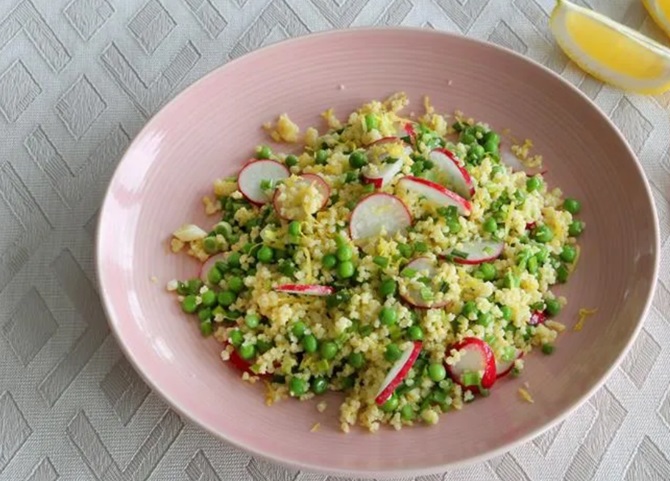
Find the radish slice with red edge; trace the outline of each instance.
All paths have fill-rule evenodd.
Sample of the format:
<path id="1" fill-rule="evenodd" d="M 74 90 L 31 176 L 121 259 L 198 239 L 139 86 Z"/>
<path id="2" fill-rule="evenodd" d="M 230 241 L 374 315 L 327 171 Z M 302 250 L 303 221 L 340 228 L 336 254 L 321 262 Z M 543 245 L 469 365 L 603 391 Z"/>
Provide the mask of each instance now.
<path id="1" fill-rule="evenodd" d="M 229 361 L 235 368 L 244 373 L 245 372 L 251 375 L 258 375 L 251 370 L 252 364 L 248 361 L 242 358 L 237 351 L 238 350 L 233 350 L 229 355 Z"/>
<path id="2" fill-rule="evenodd" d="M 200 278 L 204 283 L 209 283 L 208 279 L 208 275 L 211 269 L 215 266 L 216 262 L 220 261 L 224 261 L 224 254 L 217 254 L 210 257 L 202 264 L 200 274 Z"/>
<path id="3" fill-rule="evenodd" d="M 328 296 L 335 293 L 335 289 L 329 286 L 313 284 L 283 284 L 285 285 L 280 285 L 274 288 L 275 291 L 284 293 L 317 296 Z"/>
<path id="4" fill-rule="evenodd" d="M 391 164 L 385 163 L 376 167 L 378 168 L 374 172 L 370 165 L 364 166 L 361 170 L 364 184 L 373 184 L 375 188 L 380 189 L 388 185 L 397 174 L 401 172 L 403 164 L 403 160 L 398 160 Z"/>
<path id="5" fill-rule="evenodd" d="M 414 143 L 417 135 L 414 126 L 410 121 L 405 123 L 401 124 L 399 128 L 397 133 L 397 137 L 402 138 L 408 137 L 410 143 Z"/>
<path id="6" fill-rule="evenodd" d="M 504 247 L 504 243 L 497 241 L 484 240 L 480 241 L 475 241 L 464 244 L 462 248 L 453 250 L 449 253 L 453 256 L 453 261 L 460 264 L 469 265 L 475 265 L 494 260 L 502 254 Z M 465 253 L 465 256 L 460 255 Z"/>
<path id="7" fill-rule="evenodd" d="M 382 383 L 379 390 L 376 395 L 375 402 L 379 405 L 383 405 L 393 394 L 395 390 L 402 382 L 406 377 L 419 355 L 423 344 L 419 341 L 414 341 L 403 353 L 400 359 L 396 361 Z"/>
<path id="8" fill-rule="evenodd" d="M 387 236 L 391 236 L 397 232 L 405 229 L 412 224 L 412 218 L 410 213 L 406 206 L 398 197 L 384 193 L 375 193 L 364 198 L 358 202 L 351 214 L 349 228 L 352 240 L 358 240 L 377 235 L 384 229 Z"/>
<path id="9" fill-rule="evenodd" d="M 471 213 L 471 206 L 470 202 L 454 192 L 441 185 L 423 178 L 412 176 L 405 176 L 400 179 L 398 184 L 407 189 L 416 193 L 439 206 L 445 207 L 454 206 L 457 208 L 459 214 L 467 216 Z"/>
<path id="10" fill-rule="evenodd" d="M 466 199 L 470 199 L 474 195 L 475 191 L 471 177 L 467 170 L 464 168 L 454 154 L 448 150 L 443 148 L 436 148 L 429 154 L 429 158 L 439 170 L 445 175 L 447 183 L 452 186 L 454 191 Z"/>
<path id="11" fill-rule="evenodd" d="M 468 337 L 448 349 L 447 356 L 449 356 L 452 350 L 457 350 L 461 354 L 459 359 L 454 365 L 446 364 L 446 367 L 452 379 L 464 388 L 475 391 L 479 391 L 479 386 L 484 389 L 488 389 L 493 386 L 496 380 L 496 367 L 494 354 L 489 345 L 484 341 L 478 338 Z M 481 374 L 480 385 L 466 385 L 464 378 L 469 373 Z"/>
<path id="12" fill-rule="evenodd" d="M 254 204 L 259 205 L 265 204 L 271 200 L 274 187 L 270 189 L 263 189 L 261 183 L 266 180 L 272 186 L 276 185 L 276 182 L 285 179 L 291 175 L 287 167 L 279 162 L 272 160 L 253 160 L 243 167 L 238 176 L 238 188 L 245 198 Z"/>
<path id="13" fill-rule="evenodd" d="M 547 318 L 547 314 L 543 311 L 533 311 L 530 318 L 528 322 L 529 325 L 534 326 L 541 324 L 544 324 Z"/>
<path id="14" fill-rule="evenodd" d="M 513 368 L 516 360 L 523 357 L 523 352 L 515 348 L 514 358 L 508 361 L 505 361 L 501 359 L 496 359 L 496 378 L 498 379 L 507 375 Z"/>
<path id="15" fill-rule="evenodd" d="M 323 209 L 328 203 L 330 196 L 330 187 L 324 179 L 319 175 L 309 173 L 311 174 L 306 174 L 300 175 L 298 181 L 301 182 L 308 183 L 316 187 L 320 194 L 321 194 L 322 200 L 318 210 Z M 283 201 L 280 199 L 281 189 L 276 189 L 272 200 L 275 210 L 280 217 L 286 220 L 294 220 L 282 214 L 283 208 Z"/>
<path id="16" fill-rule="evenodd" d="M 503 149 L 501 145 L 500 150 L 500 157 L 502 162 L 512 168 L 513 171 L 518 172 L 524 172 L 527 176 L 531 177 L 538 174 L 544 175 L 549 171 L 541 166 L 537 167 L 529 167 L 524 164 L 517 158 L 515 154 L 507 149 Z"/>
<path id="17" fill-rule="evenodd" d="M 424 300 L 419 289 L 413 288 L 407 288 L 401 285 L 399 294 L 407 303 L 415 307 L 422 308 L 440 308 L 447 305 L 449 301 L 441 301 L 437 302 L 429 300 Z M 417 271 L 417 276 L 421 274 L 426 276 L 432 278 L 436 275 L 435 261 L 427 257 L 416 258 L 406 265 L 404 269 L 411 269 Z"/>

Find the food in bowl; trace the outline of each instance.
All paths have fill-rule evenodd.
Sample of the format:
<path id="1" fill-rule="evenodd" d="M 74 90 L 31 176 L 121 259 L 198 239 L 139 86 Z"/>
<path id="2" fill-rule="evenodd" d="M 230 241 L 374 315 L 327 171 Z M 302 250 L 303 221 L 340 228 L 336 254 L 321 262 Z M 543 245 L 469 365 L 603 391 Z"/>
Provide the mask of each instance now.
<path id="1" fill-rule="evenodd" d="M 206 211 L 220 219 L 207 229 L 188 223 L 172 233 L 172 250 L 185 251 L 202 262 L 201 277 L 168 283 L 183 311 L 197 319 L 204 336 L 212 335 L 224 345 L 220 358 L 239 370 L 242 380 L 265 383 L 267 405 L 290 396 L 304 401 L 331 391 L 343 392 L 339 421 L 344 432 L 357 424 L 374 432 L 384 423 L 399 429 L 419 422 L 435 424 L 441 414 L 487 394 L 500 378 L 521 373 L 526 355 L 536 348 L 549 355 L 564 325 L 555 320 L 567 300 L 551 293 L 551 285 L 567 282 L 580 254 L 577 239 L 585 227 L 576 217 L 582 205 L 545 184 L 539 156 L 530 156 L 531 142 L 513 146 L 514 160 L 501 158 L 501 136 L 487 125 L 455 114 L 453 123 L 426 103 L 426 113 L 418 118 L 401 114 L 409 101 L 401 92 L 383 102 L 373 101 L 362 106 L 342 124 L 329 109 L 323 116 L 329 128 L 322 136 L 312 127 L 302 137 L 302 152 L 277 154 L 262 145 L 237 176 L 214 180 L 214 199 L 204 198 Z M 299 138 L 299 128 L 283 114 L 274 126 L 266 126 L 275 140 L 293 142 Z"/>

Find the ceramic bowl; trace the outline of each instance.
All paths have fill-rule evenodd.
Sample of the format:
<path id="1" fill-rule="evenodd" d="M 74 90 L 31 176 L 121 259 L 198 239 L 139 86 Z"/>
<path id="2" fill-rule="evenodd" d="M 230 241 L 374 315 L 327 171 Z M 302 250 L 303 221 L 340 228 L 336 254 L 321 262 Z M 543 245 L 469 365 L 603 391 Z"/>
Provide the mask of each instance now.
<path id="1" fill-rule="evenodd" d="M 653 291 L 659 254 L 657 221 L 649 187 L 634 153 L 609 119 L 580 92 L 552 72 L 519 55 L 499 47 L 458 36 L 417 29 L 360 29 L 317 34 L 272 45 L 228 63 L 186 89 L 150 120 L 132 143 L 113 176 L 100 215 L 97 246 L 99 285 L 110 323 L 129 360 L 152 388 L 179 412 L 220 438 L 263 457 L 297 468 L 352 476 L 377 477 L 427 474 L 496 455 L 538 434 L 560 421 L 598 389 L 626 353 L 641 325 Z M 170 233 L 187 220 L 209 226 L 200 199 L 211 190 L 213 178 L 235 174 L 257 144 L 268 142 L 260 125 L 286 111 L 300 126 L 322 125 L 319 114 L 330 106 L 342 117 L 367 100 L 378 99 L 403 89 L 412 101 L 410 109 L 420 113 L 425 94 L 442 113 L 459 109 L 501 130 L 507 128 L 520 138 L 531 138 L 549 170 L 546 181 L 582 201 L 586 231 L 580 240 L 582 252 L 578 268 L 566 286 L 557 290 L 570 300 L 558 319 L 568 326 L 552 356 L 530 355 L 522 379 L 507 379 L 497 384 L 490 397 L 468 404 L 462 411 L 445 414 L 437 426 L 382 430 L 374 435 L 357 429 L 346 435 L 338 430 L 336 399 L 332 399 L 325 413 L 318 413 L 313 404 L 289 401 L 266 407 L 261 386 L 240 382 L 238 373 L 221 362 L 217 342 L 202 338 L 195 323 L 184 316 L 164 284 L 171 279 L 195 276 L 199 266 L 184 255 L 172 255 L 166 246 Z M 579 333 L 572 330 L 580 307 L 599 309 Z M 524 380 L 536 402 L 522 402 L 517 391 Z M 322 423 L 319 432 L 309 432 L 316 421 Z"/>

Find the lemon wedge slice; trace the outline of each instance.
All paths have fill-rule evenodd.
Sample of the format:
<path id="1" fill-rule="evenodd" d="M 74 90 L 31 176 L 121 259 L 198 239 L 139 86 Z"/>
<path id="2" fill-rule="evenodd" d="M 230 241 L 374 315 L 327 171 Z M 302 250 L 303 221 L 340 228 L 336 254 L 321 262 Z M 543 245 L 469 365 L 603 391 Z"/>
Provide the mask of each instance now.
<path id="1" fill-rule="evenodd" d="M 666 34 L 670 35 L 670 0 L 642 0 L 645 7 L 658 26 L 664 30 Z"/>
<path id="2" fill-rule="evenodd" d="M 670 89 L 670 49 L 625 26 L 618 23 L 601 14 L 574 4 L 565 0 L 558 0 L 550 19 L 550 27 L 559 45 L 568 56 L 585 71 L 600 80 L 630 91 L 647 94 L 658 94 Z"/>

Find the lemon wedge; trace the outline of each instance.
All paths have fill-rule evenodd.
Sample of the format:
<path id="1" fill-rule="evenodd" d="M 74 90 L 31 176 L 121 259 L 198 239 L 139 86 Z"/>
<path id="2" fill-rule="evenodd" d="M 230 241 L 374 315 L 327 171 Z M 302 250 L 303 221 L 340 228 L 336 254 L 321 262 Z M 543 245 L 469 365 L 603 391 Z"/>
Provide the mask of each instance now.
<path id="1" fill-rule="evenodd" d="M 550 27 L 560 47 L 574 62 L 591 75 L 600 80 L 630 91 L 647 94 L 658 94 L 670 89 L 670 49 L 625 26 L 618 23 L 601 14 L 574 4 L 565 0 L 558 0 L 550 19 Z"/>
<path id="2" fill-rule="evenodd" d="M 645 7 L 658 26 L 664 30 L 666 34 L 670 35 L 670 0 L 642 0 Z"/>

